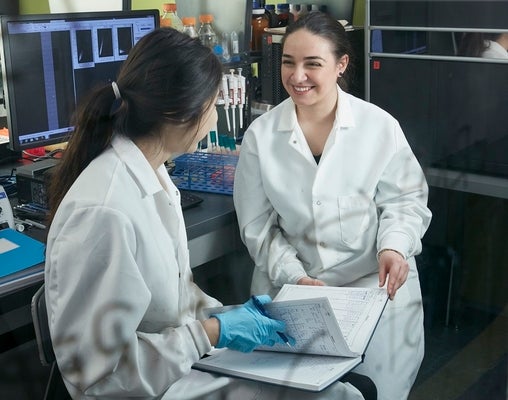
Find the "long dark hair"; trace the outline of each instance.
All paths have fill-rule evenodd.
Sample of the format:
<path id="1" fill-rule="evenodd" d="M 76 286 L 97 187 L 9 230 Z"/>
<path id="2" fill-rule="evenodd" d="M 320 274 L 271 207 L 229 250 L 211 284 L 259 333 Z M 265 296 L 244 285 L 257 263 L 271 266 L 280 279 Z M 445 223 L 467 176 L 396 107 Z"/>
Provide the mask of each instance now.
<path id="1" fill-rule="evenodd" d="M 285 39 L 291 34 L 299 30 L 304 29 L 327 40 L 331 44 L 333 52 L 337 60 L 347 54 L 349 57 L 349 63 L 347 68 L 343 75 L 338 78 L 337 82 L 342 89 L 347 91 L 351 82 L 353 82 L 354 74 L 354 60 L 355 56 L 353 52 L 351 44 L 344 28 L 340 22 L 332 17 L 328 14 L 318 11 L 314 11 L 306 14 L 299 18 L 288 26 L 282 40 L 282 46 L 284 46 Z"/>
<path id="2" fill-rule="evenodd" d="M 133 140 L 148 136 L 159 137 L 163 134 L 171 134 L 171 129 L 162 129 L 165 125 L 190 126 L 198 126 L 205 111 L 212 105 L 221 82 L 222 68 L 220 62 L 210 49 L 202 45 L 199 41 L 170 28 L 160 28 L 144 36 L 131 50 L 126 61 L 122 64 L 116 81 L 121 98 L 117 99 L 111 83 L 106 84 L 91 91 L 88 96 L 79 106 L 73 118 L 75 128 L 61 161 L 53 174 L 49 190 L 50 204 L 50 219 L 52 219 L 61 201 L 76 179 L 89 163 L 106 149 L 110 145 L 113 134 L 123 135 Z M 192 132 L 181 137 L 183 141 L 193 142 Z"/>

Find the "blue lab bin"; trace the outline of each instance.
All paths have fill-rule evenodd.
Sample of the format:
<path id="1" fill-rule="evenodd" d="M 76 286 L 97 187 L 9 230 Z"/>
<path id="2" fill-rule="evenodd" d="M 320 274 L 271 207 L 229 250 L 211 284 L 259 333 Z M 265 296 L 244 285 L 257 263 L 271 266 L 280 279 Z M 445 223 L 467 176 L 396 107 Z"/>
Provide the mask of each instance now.
<path id="1" fill-rule="evenodd" d="M 188 154 L 184 154 L 174 159 L 175 167 L 172 173 L 172 180 L 179 189 L 233 195 L 233 190 L 234 176 L 238 159 L 238 155 L 230 154 L 223 154 L 199 152 Z"/>

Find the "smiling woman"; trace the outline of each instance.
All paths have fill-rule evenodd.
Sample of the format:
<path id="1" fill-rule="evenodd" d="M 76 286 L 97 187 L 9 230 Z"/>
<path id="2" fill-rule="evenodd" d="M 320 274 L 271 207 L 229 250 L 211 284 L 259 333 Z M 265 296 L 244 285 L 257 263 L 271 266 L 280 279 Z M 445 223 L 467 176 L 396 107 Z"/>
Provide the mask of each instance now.
<path id="1" fill-rule="evenodd" d="M 430 224 L 431 214 L 426 205 L 428 189 L 423 173 L 397 121 L 385 111 L 344 91 L 353 54 L 343 26 L 335 19 L 323 13 L 312 12 L 288 26 L 282 42 L 282 84 L 291 97 L 255 120 L 245 133 L 235 177 L 234 198 L 241 236 L 255 262 L 251 290 L 253 294 L 268 293 L 274 296 L 284 284 L 376 287 L 385 285 L 391 300 L 382 317 L 366 353 L 364 362 L 355 371 L 370 377 L 377 386 L 379 399 L 406 399 L 414 381 L 423 357 L 423 314 L 421 294 L 414 256 L 421 252 L 421 238 Z"/>
<path id="2" fill-rule="evenodd" d="M 336 83 L 343 75 L 348 65 L 349 59 L 348 54 L 342 54 L 338 58 L 334 53 L 332 44 L 327 40 L 315 37 L 315 35 L 307 30 L 303 29 L 290 34 L 283 43 L 283 48 L 281 73 L 283 86 L 294 101 L 300 124 L 313 155 L 318 156 L 322 154 L 325 143 L 334 121 L 334 113 L 338 95 L 336 87 Z M 320 118 L 314 118 L 318 114 Z"/>

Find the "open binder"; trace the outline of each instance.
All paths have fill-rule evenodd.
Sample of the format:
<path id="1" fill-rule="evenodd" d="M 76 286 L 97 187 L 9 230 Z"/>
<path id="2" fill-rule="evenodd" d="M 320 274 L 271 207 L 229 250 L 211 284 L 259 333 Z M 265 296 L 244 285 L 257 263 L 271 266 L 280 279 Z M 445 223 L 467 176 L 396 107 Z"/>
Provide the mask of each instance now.
<path id="1" fill-rule="evenodd" d="M 388 296 L 385 289 L 294 285 L 285 285 L 271 304 L 264 305 L 271 317 L 285 321 L 287 328 L 286 333 L 297 341 L 292 347 L 280 344 L 259 347 L 253 353 L 243 353 L 227 349 L 216 350 L 193 365 L 193 368 L 313 391 L 320 391 L 344 375 L 360 363 L 388 300 Z M 209 314 L 217 313 L 218 309 L 212 309 Z"/>

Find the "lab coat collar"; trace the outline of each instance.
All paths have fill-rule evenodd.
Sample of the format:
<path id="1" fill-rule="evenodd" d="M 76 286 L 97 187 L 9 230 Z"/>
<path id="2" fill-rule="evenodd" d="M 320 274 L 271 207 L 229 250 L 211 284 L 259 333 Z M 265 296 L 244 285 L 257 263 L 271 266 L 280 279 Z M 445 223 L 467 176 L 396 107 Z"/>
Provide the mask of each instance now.
<path id="1" fill-rule="evenodd" d="M 351 102 L 351 95 L 345 92 L 337 85 L 339 104 L 336 111 L 336 120 L 341 128 L 346 128 L 355 127 L 355 122 Z"/>
<path id="2" fill-rule="evenodd" d="M 295 108 L 295 105 L 291 98 L 288 98 L 279 105 L 282 109 L 280 115 L 289 117 L 285 118 L 280 118 L 278 123 L 277 130 L 280 131 L 293 131 L 297 125 L 297 120 Z"/>
<path id="3" fill-rule="evenodd" d="M 129 170 L 144 196 L 150 196 L 156 193 L 164 190 L 151 166 L 139 148 L 129 139 L 120 135 L 114 135 L 112 142 L 112 147 L 117 154 L 121 161 L 125 164 L 127 169 Z M 168 186 L 169 190 L 173 185 L 170 179 L 163 178 L 168 175 L 163 164 L 156 170 Z"/>
<path id="4" fill-rule="evenodd" d="M 339 105 L 336 110 L 336 115 L 335 120 L 341 128 L 355 127 L 355 123 L 351 103 L 351 95 L 345 92 L 337 85 L 336 85 L 338 93 Z M 279 105 L 283 108 L 281 115 L 288 115 L 289 117 L 280 119 L 278 125 L 278 130 L 283 131 L 293 131 L 297 125 L 297 121 L 295 105 L 291 98 L 289 98 Z"/>

